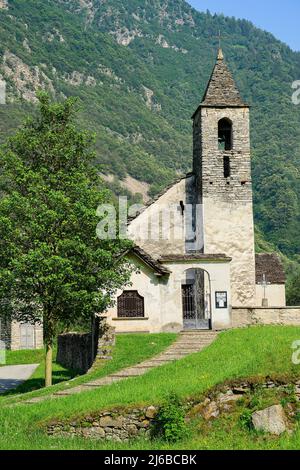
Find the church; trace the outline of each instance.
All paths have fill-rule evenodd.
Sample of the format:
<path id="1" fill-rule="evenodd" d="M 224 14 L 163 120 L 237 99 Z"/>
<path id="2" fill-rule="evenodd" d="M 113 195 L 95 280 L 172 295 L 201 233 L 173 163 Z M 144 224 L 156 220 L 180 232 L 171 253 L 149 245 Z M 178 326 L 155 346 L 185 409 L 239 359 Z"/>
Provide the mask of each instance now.
<path id="1" fill-rule="evenodd" d="M 176 332 L 184 330 L 222 330 L 246 323 L 247 310 L 263 308 L 269 322 L 282 322 L 282 308 L 286 306 L 285 289 L 285 274 L 279 257 L 275 254 L 255 254 L 250 144 L 249 107 L 243 100 L 223 57 L 221 48 L 203 99 L 193 115 L 193 171 L 174 183 L 132 217 L 128 225 L 128 236 L 134 243 L 134 247 L 125 255 L 134 268 L 130 285 L 123 291 L 118 291 L 113 306 L 105 314 L 107 321 L 118 333 L 139 332 Z M 0 338 L 8 349 L 31 349 L 43 347 L 43 332 L 41 326 L 13 322 L 8 325 L 0 325 Z M 298 309 L 291 321 L 298 324 L 299 313 Z M 234 310 L 238 315 L 238 322 L 232 320 Z"/>
<path id="2" fill-rule="evenodd" d="M 134 248 L 125 255 L 135 268 L 132 275 L 130 287 L 117 293 L 114 306 L 105 313 L 109 324 L 116 328 L 116 332 L 163 332 L 189 330 L 224 330 L 232 327 L 232 311 L 236 308 L 284 307 L 286 303 L 285 292 L 285 274 L 279 257 L 275 254 L 255 254 L 250 138 L 250 108 L 243 100 L 223 56 L 223 51 L 219 49 L 216 62 L 202 101 L 192 116 L 193 124 L 193 171 L 173 184 L 131 218 L 128 227 L 128 236 L 134 243 Z"/>

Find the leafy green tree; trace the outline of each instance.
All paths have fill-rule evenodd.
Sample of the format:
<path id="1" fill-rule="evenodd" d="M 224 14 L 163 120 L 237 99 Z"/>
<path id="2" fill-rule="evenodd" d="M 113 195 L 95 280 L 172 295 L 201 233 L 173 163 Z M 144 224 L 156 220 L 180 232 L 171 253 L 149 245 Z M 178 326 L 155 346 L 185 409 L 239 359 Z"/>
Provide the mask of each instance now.
<path id="1" fill-rule="evenodd" d="M 92 164 L 94 156 L 90 149 L 93 138 L 88 133 L 78 131 L 74 123 L 76 108 L 74 99 L 68 99 L 61 103 L 51 103 L 47 94 L 39 93 L 39 112 L 36 118 L 28 120 L 5 145 L 0 155 L 0 283 L 1 313 L 8 318 L 26 322 L 43 322 L 46 356 L 45 382 L 48 387 L 52 382 L 52 347 L 59 325 L 69 326 L 75 323 L 89 323 L 96 313 L 102 313 L 110 304 L 113 293 L 128 282 L 131 269 L 119 254 L 129 246 L 129 242 L 120 240 L 99 240 L 95 232 L 100 219 L 96 214 L 97 206 L 110 202 L 111 194 L 103 187 L 102 182 Z"/>
<path id="2" fill-rule="evenodd" d="M 300 270 L 299 272 L 298 270 L 289 282 L 287 288 L 287 299 L 288 305 L 300 305 Z"/>

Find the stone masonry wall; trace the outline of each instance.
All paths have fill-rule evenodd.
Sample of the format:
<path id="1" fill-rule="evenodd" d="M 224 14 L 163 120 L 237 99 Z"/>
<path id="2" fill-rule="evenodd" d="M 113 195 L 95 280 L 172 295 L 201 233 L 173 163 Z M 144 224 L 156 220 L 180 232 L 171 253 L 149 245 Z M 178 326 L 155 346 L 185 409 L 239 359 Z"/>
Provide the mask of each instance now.
<path id="1" fill-rule="evenodd" d="M 300 326 L 300 307 L 286 307 L 282 308 L 278 307 L 262 308 L 255 308 L 247 307 L 243 308 L 239 307 L 240 308 L 232 308 L 232 327 L 235 328 L 244 327 L 254 325 L 271 325 Z"/>
<path id="2" fill-rule="evenodd" d="M 99 325 L 98 338 L 94 338 L 97 342 L 96 349 L 94 355 L 92 368 L 93 367 L 97 366 L 101 361 L 112 360 L 112 352 L 116 342 L 116 338 L 115 333 L 116 329 L 106 323 Z"/>
<path id="3" fill-rule="evenodd" d="M 71 437 L 75 435 L 86 438 L 106 440 L 112 440 L 117 442 L 126 441 L 138 437 L 146 437 L 150 435 L 150 427 L 157 413 L 157 408 L 150 406 L 149 407 L 132 409 L 128 410 L 116 409 L 100 412 L 71 422 L 50 424 L 47 428 L 48 435 L 63 436 Z"/>
<path id="4" fill-rule="evenodd" d="M 66 333 L 58 336 L 57 362 L 66 368 L 70 369 L 77 370 L 84 373 L 88 371 L 91 366 L 93 361 L 92 354 L 92 334 L 90 333 L 85 334 L 73 333 Z"/>
<path id="5" fill-rule="evenodd" d="M 100 361 L 104 360 L 108 360 L 112 358 L 112 349 L 115 343 L 115 329 L 105 324 L 96 333 L 94 338 L 92 333 L 86 333 L 82 334 L 78 333 L 66 333 L 58 336 L 57 362 L 63 366 L 70 369 L 77 370 L 85 374 L 89 369 Z"/>
<path id="6" fill-rule="evenodd" d="M 186 414 L 185 419 L 186 423 L 190 423 L 197 418 L 198 425 L 200 416 L 207 423 L 229 414 L 236 413 L 237 408 L 242 402 L 244 411 L 246 405 L 248 410 L 253 409 L 250 404 L 258 389 L 263 394 L 267 394 L 270 401 L 270 392 L 272 393 L 274 404 L 283 399 L 290 397 L 290 401 L 285 408 L 288 428 L 291 432 L 297 425 L 296 413 L 300 400 L 300 381 L 295 379 L 291 381 L 282 377 L 259 377 L 261 378 L 244 379 L 227 381 L 212 388 L 203 396 L 188 399 L 184 404 Z M 82 417 L 61 421 L 50 422 L 45 426 L 45 430 L 49 436 L 59 437 L 79 437 L 89 439 L 105 441 L 126 442 L 142 437 L 150 440 L 155 436 L 152 432 L 157 422 L 157 417 L 160 407 L 151 405 L 147 407 L 125 408 L 120 407 L 115 409 L 98 411 Z"/>

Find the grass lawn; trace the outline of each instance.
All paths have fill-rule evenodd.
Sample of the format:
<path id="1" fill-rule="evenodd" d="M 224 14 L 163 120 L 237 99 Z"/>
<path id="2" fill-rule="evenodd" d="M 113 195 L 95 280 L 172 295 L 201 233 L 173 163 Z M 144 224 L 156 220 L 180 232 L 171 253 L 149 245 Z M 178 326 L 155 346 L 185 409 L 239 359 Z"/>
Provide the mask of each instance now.
<path id="1" fill-rule="evenodd" d="M 38 350 L 29 350 L 7 351 L 6 354 L 6 366 L 10 365 L 39 364 L 39 365 L 31 377 L 20 385 L 15 389 L 7 392 L 0 396 L 0 404 L 4 397 L 30 392 L 30 391 L 39 389 L 44 386 L 45 363 L 44 360 L 44 349 Z M 55 384 L 68 380 L 77 375 L 77 371 L 68 370 L 55 362 L 56 354 L 56 350 L 54 350 L 53 371 L 53 384 Z"/>
<path id="2" fill-rule="evenodd" d="M 78 376 L 75 371 L 65 369 L 54 361 L 53 363 L 53 385 L 50 389 L 51 393 L 60 390 L 72 387 L 96 378 L 100 378 L 129 366 L 133 365 L 158 354 L 169 346 L 177 338 L 176 334 L 126 334 L 117 336 L 116 343 L 113 352 L 113 359 L 108 361 L 104 361 L 102 366 L 88 374 Z M 7 365 L 12 364 L 40 363 L 40 365 L 30 379 L 21 385 L 15 390 L 8 392 L 0 398 L 0 405 L 6 397 L 10 395 L 10 402 L 18 401 L 42 395 L 49 394 L 49 389 L 42 388 L 44 385 L 44 350 L 38 350 L 36 351 L 8 351 L 7 358 Z M 32 393 L 20 396 L 21 393 L 29 392 L 34 389 Z M 56 351 L 54 351 L 54 358 L 56 355 Z"/>
<path id="3" fill-rule="evenodd" d="M 79 439 L 54 438 L 46 436 L 40 426 L 49 420 L 67 418 L 118 405 L 143 404 L 158 404 L 167 393 L 175 391 L 183 398 L 191 396 L 200 396 L 210 388 L 226 380 L 236 378 L 276 376 L 300 377 L 300 367 L 292 363 L 292 343 L 300 338 L 300 327 L 287 327 L 269 326 L 227 331 L 222 333 L 212 345 L 205 350 L 168 365 L 152 370 L 144 376 L 131 379 L 69 397 L 46 401 L 35 405 L 20 405 L 10 408 L 2 407 L 0 411 L 0 449 L 166 449 L 300 449 L 300 432 L 278 438 L 268 438 L 250 433 L 232 419 L 221 419 L 212 424 L 208 432 L 202 433 L 196 425 L 191 428 L 189 439 L 173 446 L 158 441 L 154 442 L 137 441 L 129 444 L 105 443 Z"/>
<path id="4" fill-rule="evenodd" d="M 39 349 L 37 350 L 22 350 L 12 351 L 10 350 L 6 351 L 6 362 L 5 364 L 1 364 L 1 366 L 15 365 L 28 364 L 38 364 L 42 362 L 43 360 L 44 355 L 44 351 L 43 349 Z"/>

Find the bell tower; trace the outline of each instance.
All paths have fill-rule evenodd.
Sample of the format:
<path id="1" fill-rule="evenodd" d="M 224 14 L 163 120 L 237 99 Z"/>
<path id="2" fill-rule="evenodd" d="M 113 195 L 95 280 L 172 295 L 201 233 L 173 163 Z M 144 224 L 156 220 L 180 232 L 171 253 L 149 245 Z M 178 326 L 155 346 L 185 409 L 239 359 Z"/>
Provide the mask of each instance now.
<path id="1" fill-rule="evenodd" d="M 251 170 L 249 112 L 249 106 L 243 101 L 233 78 L 225 62 L 222 50 L 219 49 L 216 63 L 203 98 L 202 102 L 193 116 L 193 167 L 196 184 L 196 198 L 200 208 L 203 245 L 203 251 L 207 254 L 216 254 L 223 253 L 232 258 L 231 267 L 232 306 L 255 306 L 255 262 L 253 208 Z"/>

